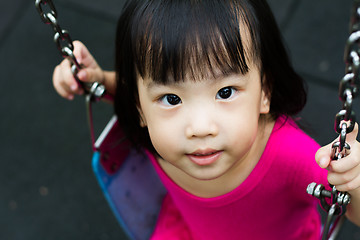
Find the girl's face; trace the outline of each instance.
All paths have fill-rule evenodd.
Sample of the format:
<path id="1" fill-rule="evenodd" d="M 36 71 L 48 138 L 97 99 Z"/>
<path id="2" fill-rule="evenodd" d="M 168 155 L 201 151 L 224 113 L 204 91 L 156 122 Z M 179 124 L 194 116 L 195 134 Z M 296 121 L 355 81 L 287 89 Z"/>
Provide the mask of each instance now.
<path id="1" fill-rule="evenodd" d="M 187 177 L 203 180 L 215 179 L 230 173 L 234 168 L 242 166 L 255 157 L 259 146 L 259 140 L 261 133 L 258 128 L 260 114 L 268 114 L 270 102 L 261 87 L 260 73 L 257 67 L 252 64 L 249 71 L 246 75 L 239 74 L 225 75 L 220 75 L 196 81 L 188 80 L 163 85 L 156 83 L 150 79 L 138 78 L 139 101 L 140 100 L 139 110 L 142 116 L 142 125 L 147 127 L 154 147 L 160 156 L 159 163 L 163 168 L 180 175 L 186 173 Z"/>

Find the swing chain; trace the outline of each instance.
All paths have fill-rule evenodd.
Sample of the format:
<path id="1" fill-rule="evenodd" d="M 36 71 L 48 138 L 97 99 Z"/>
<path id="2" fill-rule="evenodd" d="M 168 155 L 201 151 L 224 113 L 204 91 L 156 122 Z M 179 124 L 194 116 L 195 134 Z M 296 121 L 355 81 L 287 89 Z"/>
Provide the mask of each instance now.
<path id="1" fill-rule="evenodd" d="M 105 96 L 105 89 L 104 85 L 97 83 L 86 83 L 82 82 L 77 78 L 77 74 L 80 69 L 82 69 L 82 65 L 78 62 L 73 52 L 74 48 L 73 43 L 68 31 L 61 28 L 57 20 L 57 12 L 53 3 L 51 0 L 35 0 L 35 6 L 43 22 L 52 26 L 55 34 L 54 37 L 54 41 L 58 49 L 62 56 L 70 61 L 71 65 L 71 70 L 76 81 L 85 91 L 90 97 L 91 101 L 98 100 Z M 48 12 L 45 12 L 43 7 L 47 6 L 49 8 Z"/>
<path id="2" fill-rule="evenodd" d="M 350 22 L 350 34 L 345 46 L 344 56 L 345 68 L 345 76 L 340 80 L 339 89 L 339 98 L 342 102 L 342 109 L 336 114 L 334 128 L 339 135 L 338 141 L 334 142 L 332 146 L 332 160 L 339 160 L 350 154 L 350 146 L 346 141 L 347 134 L 352 132 L 354 129 L 356 121 L 356 115 L 353 110 L 353 99 L 358 96 L 360 85 L 360 0 L 354 0 Z M 326 222 L 324 227 L 322 239 L 333 238 L 332 234 L 338 222 L 340 216 L 344 215 L 346 211 L 346 207 L 352 199 L 348 193 L 338 191 L 335 187 L 329 184 L 332 189 L 331 191 L 325 189 L 325 187 L 321 184 L 312 183 L 307 186 L 307 193 L 318 198 L 323 209 L 328 213 Z M 334 222 L 335 216 L 339 217 Z M 331 227 L 333 222 L 335 226 Z"/>
<path id="3" fill-rule="evenodd" d="M 342 102 L 343 108 L 336 114 L 334 127 L 336 132 L 339 134 L 339 140 L 332 145 L 333 150 L 332 157 L 333 160 L 338 160 L 348 155 L 350 151 L 350 147 L 346 142 L 346 138 L 347 134 L 352 132 L 354 129 L 356 121 L 356 115 L 353 110 L 353 99 L 358 96 L 360 85 L 360 0 L 355 0 L 353 5 L 349 28 L 350 32 L 350 36 L 349 36 L 345 46 L 344 56 L 345 68 L 345 75 L 341 80 L 339 86 L 339 98 Z"/>
<path id="4" fill-rule="evenodd" d="M 95 150 L 95 137 L 93 121 L 92 112 L 92 102 L 97 101 L 103 98 L 111 102 L 113 101 L 113 97 L 107 93 L 104 85 L 97 82 L 89 83 L 84 83 L 78 79 L 77 74 L 83 66 L 78 62 L 73 52 L 74 48 L 73 43 L 68 31 L 61 28 L 57 20 L 57 12 L 53 3 L 51 0 L 35 0 L 35 6 L 43 22 L 52 26 L 55 34 L 54 37 L 54 41 L 56 45 L 62 56 L 70 61 L 71 65 L 71 70 L 74 77 L 77 83 L 84 89 L 85 95 L 85 99 L 88 121 L 90 133 L 91 143 L 93 150 Z M 44 6 L 48 6 L 49 9 L 46 13 L 43 9 Z"/>

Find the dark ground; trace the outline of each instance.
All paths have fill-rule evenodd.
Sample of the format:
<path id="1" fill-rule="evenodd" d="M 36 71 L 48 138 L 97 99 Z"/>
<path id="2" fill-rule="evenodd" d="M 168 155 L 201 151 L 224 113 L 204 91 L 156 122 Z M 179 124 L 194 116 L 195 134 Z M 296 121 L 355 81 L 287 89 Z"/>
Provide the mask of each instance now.
<path id="1" fill-rule="evenodd" d="M 51 79 L 54 66 L 60 62 L 61 58 L 52 41 L 53 33 L 49 26 L 42 23 L 34 7 L 34 1 L 24 0 L 0 1 L 0 50 L 1 62 L 0 66 L 1 82 L 0 107 L 0 158 L 2 165 L 0 169 L 0 239 L 10 240 L 33 239 L 99 239 L 103 240 L 118 239 L 126 239 L 103 197 L 91 169 L 91 151 L 83 98 L 78 96 L 72 103 L 60 98 L 53 89 Z M 348 34 L 348 25 L 352 0 L 270 0 L 270 4 L 274 11 L 289 49 L 291 57 L 296 69 L 306 80 L 309 86 L 309 101 L 301 117 L 313 128 L 311 135 L 321 144 L 327 143 L 337 137 L 333 130 L 334 116 L 341 106 L 337 96 L 338 83 L 344 74 L 343 50 Z M 72 38 L 82 40 L 105 69 L 112 69 L 114 56 L 114 35 L 117 18 L 123 1 L 109 0 L 105 1 L 89 0 L 54 0 L 58 13 L 59 22 L 63 28 L 69 30 Z M 95 112 L 98 129 L 102 128 L 112 114 L 112 108 L 100 102 L 96 107 Z M 360 229 L 347 222 L 338 239 L 360 239 Z M 357 99 L 354 110 L 360 115 L 360 105 Z"/>

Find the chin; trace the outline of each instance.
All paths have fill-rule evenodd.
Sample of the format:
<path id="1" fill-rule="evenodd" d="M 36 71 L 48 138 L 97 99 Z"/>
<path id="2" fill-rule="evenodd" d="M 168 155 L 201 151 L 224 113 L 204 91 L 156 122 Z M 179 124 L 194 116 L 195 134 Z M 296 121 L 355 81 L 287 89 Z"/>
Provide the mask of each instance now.
<path id="1" fill-rule="evenodd" d="M 194 178 L 198 180 L 205 181 L 215 180 L 216 179 L 224 175 L 224 172 L 217 172 L 202 170 L 204 171 L 193 173 L 189 173 L 187 174 Z"/>

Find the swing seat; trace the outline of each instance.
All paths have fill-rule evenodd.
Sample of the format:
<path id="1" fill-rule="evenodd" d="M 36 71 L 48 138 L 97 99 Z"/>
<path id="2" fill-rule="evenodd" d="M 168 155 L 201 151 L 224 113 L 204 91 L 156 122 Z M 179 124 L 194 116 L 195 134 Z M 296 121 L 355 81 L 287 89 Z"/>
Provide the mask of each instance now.
<path id="1" fill-rule="evenodd" d="M 160 211 L 161 204 L 166 192 L 151 163 L 145 153 L 140 153 L 131 148 L 130 144 L 125 140 L 121 140 L 124 136 L 119 127 L 115 115 L 109 122 L 99 137 L 95 144 L 95 150 L 92 160 L 92 167 L 104 195 L 114 215 L 121 226 L 130 239 L 149 239 L 154 230 L 157 218 Z"/>

